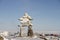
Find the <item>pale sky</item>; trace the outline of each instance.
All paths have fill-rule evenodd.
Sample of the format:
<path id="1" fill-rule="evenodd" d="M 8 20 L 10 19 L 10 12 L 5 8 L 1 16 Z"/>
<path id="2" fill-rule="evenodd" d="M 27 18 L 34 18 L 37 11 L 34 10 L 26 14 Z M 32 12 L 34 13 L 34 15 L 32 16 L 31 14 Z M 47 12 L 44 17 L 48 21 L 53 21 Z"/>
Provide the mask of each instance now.
<path id="1" fill-rule="evenodd" d="M 32 23 L 33 21 L 33 30 L 46 31 L 60 31 L 60 0 L 0 0 L 0 30 L 13 30 L 14 31 L 19 30 L 18 26 L 16 25 L 20 24 L 18 20 L 18 18 L 22 17 L 26 11 L 33 19 Z"/>

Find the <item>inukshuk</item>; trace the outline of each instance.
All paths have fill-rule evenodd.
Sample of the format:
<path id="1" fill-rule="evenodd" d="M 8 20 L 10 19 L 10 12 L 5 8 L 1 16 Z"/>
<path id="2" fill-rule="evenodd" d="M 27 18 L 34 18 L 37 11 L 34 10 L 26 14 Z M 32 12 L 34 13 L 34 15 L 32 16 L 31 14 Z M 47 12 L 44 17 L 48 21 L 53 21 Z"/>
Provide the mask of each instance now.
<path id="1" fill-rule="evenodd" d="M 33 36 L 32 24 L 32 21 L 31 23 L 32 19 L 26 12 L 23 17 L 19 19 L 20 23 L 21 23 L 20 26 L 20 36 L 22 36 L 23 32 L 23 27 L 26 27 L 27 25 L 28 29 L 27 35 L 29 36 Z"/>

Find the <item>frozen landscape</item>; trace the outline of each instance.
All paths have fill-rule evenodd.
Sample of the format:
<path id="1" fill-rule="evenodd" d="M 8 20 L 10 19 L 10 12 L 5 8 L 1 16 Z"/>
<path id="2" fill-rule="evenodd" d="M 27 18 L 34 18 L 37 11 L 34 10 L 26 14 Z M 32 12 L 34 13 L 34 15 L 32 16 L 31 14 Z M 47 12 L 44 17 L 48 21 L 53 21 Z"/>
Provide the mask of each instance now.
<path id="1" fill-rule="evenodd" d="M 15 33 L 11 34 L 13 33 L 6 31 L 0 33 L 0 40 L 60 40 L 60 33 L 56 32 L 52 32 L 51 30 L 50 34 L 48 31 L 40 32 L 42 31 L 38 32 L 38 31 L 34 33 L 32 28 L 32 24 L 33 25 L 31 21 L 32 21 L 32 18 L 27 14 L 29 13 L 25 13 L 24 16 L 18 19 L 20 21 L 20 25 L 17 26 L 20 28 L 20 32 Z M 28 27 L 26 34 L 24 28 L 25 30 L 25 28 L 23 27 Z"/>
<path id="2" fill-rule="evenodd" d="M 60 40 L 60 0 L 0 0 L 0 40 Z"/>

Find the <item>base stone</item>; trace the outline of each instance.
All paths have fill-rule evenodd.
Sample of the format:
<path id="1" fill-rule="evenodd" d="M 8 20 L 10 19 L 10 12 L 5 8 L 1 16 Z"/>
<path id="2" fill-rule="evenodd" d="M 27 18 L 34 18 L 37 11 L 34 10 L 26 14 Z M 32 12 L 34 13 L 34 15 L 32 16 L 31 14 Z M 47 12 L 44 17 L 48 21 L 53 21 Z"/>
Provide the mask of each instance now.
<path id="1" fill-rule="evenodd" d="M 33 36 L 33 30 L 29 29 L 28 32 L 28 36 Z"/>

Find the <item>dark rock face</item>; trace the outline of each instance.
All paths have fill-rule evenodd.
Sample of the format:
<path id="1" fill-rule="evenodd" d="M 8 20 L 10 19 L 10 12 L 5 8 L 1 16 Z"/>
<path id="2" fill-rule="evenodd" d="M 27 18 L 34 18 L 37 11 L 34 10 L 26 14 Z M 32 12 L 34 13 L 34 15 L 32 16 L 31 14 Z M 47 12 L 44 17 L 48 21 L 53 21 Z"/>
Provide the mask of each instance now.
<path id="1" fill-rule="evenodd" d="M 21 37 L 21 31 L 19 34 L 19 37 Z"/>
<path id="2" fill-rule="evenodd" d="M 33 36 L 33 31 L 31 27 L 28 27 L 28 34 L 26 35 L 30 36 Z"/>
<path id="3" fill-rule="evenodd" d="M 0 40 L 4 40 L 4 38 L 0 36 Z"/>

